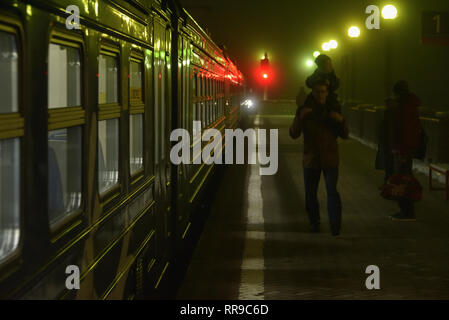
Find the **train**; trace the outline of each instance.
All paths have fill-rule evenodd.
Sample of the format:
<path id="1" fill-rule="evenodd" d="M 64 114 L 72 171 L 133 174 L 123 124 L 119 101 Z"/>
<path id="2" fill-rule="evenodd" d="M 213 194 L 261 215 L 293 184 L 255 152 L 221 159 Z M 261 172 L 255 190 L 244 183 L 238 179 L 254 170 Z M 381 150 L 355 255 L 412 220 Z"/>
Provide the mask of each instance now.
<path id="1" fill-rule="evenodd" d="M 170 160 L 170 150 L 176 142 L 169 140 L 172 129 L 183 128 L 192 134 L 193 121 L 200 121 L 202 130 L 214 128 L 222 133 L 224 149 L 225 129 L 235 129 L 239 125 L 240 105 L 245 89 L 245 78 L 223 47 L 219 47 L 177 0 L 0 0 L 0 299 L 124 299 L 156 298 L 169 280 L 167 276 L 176 265 L 179 253 L 184 250 L 199 211 L 198 205 L 217 167 L 212 163 L 174 165 Z M 199 143 L 203 149 L 209 144 L 199 139 L 191 143 L 192 150 Z M 69 6 L 80 12 L 68 10 Z"/>

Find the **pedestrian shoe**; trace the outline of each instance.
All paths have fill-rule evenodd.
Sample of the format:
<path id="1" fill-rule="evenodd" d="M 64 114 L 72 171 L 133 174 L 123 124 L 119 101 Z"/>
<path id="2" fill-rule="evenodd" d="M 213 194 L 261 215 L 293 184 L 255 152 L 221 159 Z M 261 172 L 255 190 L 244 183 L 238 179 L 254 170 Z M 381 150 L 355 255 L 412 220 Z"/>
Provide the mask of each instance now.
<path id="1" fill-rule="evenodd" d="M 390 218 L 394 221 L 398 221 L 411 222 L 416 221 L 416 218 L 413 216 L 408 216 L 404 214 L 401 212 L 397 213 L 393 215 L 390 215 Z"/>

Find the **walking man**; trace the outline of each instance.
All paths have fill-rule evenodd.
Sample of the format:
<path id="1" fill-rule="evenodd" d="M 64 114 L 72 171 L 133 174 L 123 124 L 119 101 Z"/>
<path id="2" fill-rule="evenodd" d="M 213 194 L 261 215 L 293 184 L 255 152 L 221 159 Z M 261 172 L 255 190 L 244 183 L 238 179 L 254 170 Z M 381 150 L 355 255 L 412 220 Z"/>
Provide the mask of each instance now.
<path id="1" fill-rule="evenodd" d="M 320 232 L 320 219 L 319 206 L 317 195 L 321 174 L 323 171 L 327 192 L 328 212 L 332 235 L 335 236 L 339 235 L 341 226 L 341 213 L 342 209 L 340 196 L 337 190 L 338 177 L 339 157 L 337 138 L 347 139 L 349 132 L 346 122 L 340 113 L 333 111 L 327 100 L 329 92 L 329 83 L 326 79 L 318 78 L 312 85 L 312 98 L 307 100 L 303 107 L 298 108 L 293 124 L 290 128 L 290 136 L 294 139 L 298 139 L 303 133 L 304 139 L 304 154 L 303 158 L 304 176 L 306 199 L 306 209 L 311 226 L 311 232 Z"/>

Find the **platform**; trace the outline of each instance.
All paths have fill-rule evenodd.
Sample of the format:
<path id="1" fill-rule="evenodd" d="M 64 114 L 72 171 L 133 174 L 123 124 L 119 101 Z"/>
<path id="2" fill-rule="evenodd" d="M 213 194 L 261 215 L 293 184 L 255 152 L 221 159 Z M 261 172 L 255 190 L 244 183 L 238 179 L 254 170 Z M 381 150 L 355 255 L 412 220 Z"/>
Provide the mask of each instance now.
<path id="1" fill-rule="evenodd" d="M 341 159 L 339 186 L 343 207 L 343 219 L 341 237 L 331 237 L 326 210 L 326 197 L 323 177 L 320 184 L 319 197 L 321 212 L 321 233 L 315 234 L 309 232 L 304 203 L 304 191 L 302 167 L 302 142 L 292 140 L 288 135 L 288 129 L 293 117 L 264 114 L 250 116 L 264 128 L 279 128 L 279 172 L 273 176 L 259 176 L 258 165 L 234 165 L 227 168 L 211 209 L 211 213 L 192 259 L 184 281 L 177 295 L 177 299 L 267 299 L 271 300 L 324 299 L 449 299 L 449 207 L 443 193 L 429 192 L 427 186 L 427 177 L 419 173 L 415 174 L 424 188 L 423 200 L 416 205 L 417 222 L 399 222 L 390 220 L 389 215 L 398 211 L 397 205 L 380 197 L 378 188 L 383 180 L 383 172 L 374 170 L 375 151 L 355 140 L 340 141 L 340 155 Z M 377 265 L 380 270 L 380 290 L 368 290 L 364 283 L 368 276 L 365 272 L 368 265 Z"/>

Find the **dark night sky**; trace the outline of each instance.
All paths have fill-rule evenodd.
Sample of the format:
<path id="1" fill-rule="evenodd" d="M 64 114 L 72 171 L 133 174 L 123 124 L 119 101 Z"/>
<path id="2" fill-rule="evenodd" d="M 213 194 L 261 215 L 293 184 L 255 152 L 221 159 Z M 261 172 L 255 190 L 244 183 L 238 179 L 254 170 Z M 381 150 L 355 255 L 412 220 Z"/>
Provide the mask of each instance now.
<path id="1" fill-rule="evenodd" d="M 311 1 L 291 0 L 268 1 L 258 0 L 180 0 L 186 9 L 204 29 L 208 29 L 216 43 L 226 45 L 231 57 L 245 75 L 251 87 L 254 70 L 257 66 L 263 53 L 267 51 L 272 65 L 277 69 L 277 77 L 271 90 L 271 98 L 280 98 L 293 99 L 299 87 L 304 84 L 304 78 L 315 69 L 305 67 L 306 58 L 312 58 L 313 51 L 320 50 L 323 42 L 333 39 L 339 41 L 339 48 L 329 54 L 336 62 L 341 60 L 339 55 L 348 53 L 348 45 L 347 29 L 352 25 L 358 25 L 362 32 L 361 42 L 376 38 L 375 31 L 365 30 L 366 7 L 371 4 L 375 4 L 382 8 L 387 2 L 356 0 L 315 0 Z M 415 23 L 413 40 L 402 47 L 418 44 L 419 40 L 420 16 L 422 10 L 436 9 L 449 11 L 449 0 L 394 0 L 387 3 L 397 5 L 401 19 L 397 19 L 396 24 L 401 24 L 401 34 L 407 31 L 407 23 Z M 371 45 L 373 49 L 372 60 L 384 49 L 365 42 L 364 46 Z M 423 47 L 423 55 L 436 53 Z M 335 63 L 338 74 L 338 63 Z"/>

